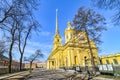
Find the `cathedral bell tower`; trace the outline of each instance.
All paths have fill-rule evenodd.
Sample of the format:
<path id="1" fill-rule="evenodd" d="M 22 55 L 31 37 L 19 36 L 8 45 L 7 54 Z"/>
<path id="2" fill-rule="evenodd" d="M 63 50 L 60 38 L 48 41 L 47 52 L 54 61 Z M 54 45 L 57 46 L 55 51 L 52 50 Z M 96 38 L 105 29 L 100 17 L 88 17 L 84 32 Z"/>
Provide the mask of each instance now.
<path id="1" fill-rule="evenodd" d="M 65 37 L 65 43 L 69 42 L 73 37 L 75 33 L 75 31 L 74 26 L 73 28 L 70 22 L 68 22 L 67 27 L 64 33 Z"/>
<path id="2" fill-rule="evenodd" d="M 59 33 L 58 26 L 58 9 L 56 9 L 56 28 L 54 38 L 54 46 L 53 50 L 60 46 L 62 46 L 61 39 L 61 37 Z"/>

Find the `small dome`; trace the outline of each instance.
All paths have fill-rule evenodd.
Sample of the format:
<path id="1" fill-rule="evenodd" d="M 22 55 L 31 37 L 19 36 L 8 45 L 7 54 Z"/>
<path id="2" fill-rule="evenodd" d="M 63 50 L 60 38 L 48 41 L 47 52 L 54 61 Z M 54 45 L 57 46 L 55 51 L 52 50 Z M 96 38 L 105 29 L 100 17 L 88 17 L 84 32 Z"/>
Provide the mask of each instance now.
<path id="1" fill-rule="evenodd" d="M 70 20 L 69 22 L 68 20 L 68 24 L 71 24 Z"/>
<path id="2" fill-rule="evenodd" d="M 69 21 L 68 20 L 68 25 L 67 30 L 74 29 L 72 26 L 71 22 Z"/>
<path id="3" fill-rule="evenodd" d="M 68 29 L 71 29 L 72 27 L 71 23 L 69 21 L 68 23 Z"/>

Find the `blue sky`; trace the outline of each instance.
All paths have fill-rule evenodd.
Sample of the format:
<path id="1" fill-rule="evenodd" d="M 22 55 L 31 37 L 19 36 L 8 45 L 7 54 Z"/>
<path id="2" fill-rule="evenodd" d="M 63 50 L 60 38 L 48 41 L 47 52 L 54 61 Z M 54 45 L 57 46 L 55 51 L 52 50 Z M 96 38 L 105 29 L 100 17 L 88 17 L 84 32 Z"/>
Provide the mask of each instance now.
<path id="1" fill-rule="evenodd" d="M 41 50 L 45 56 L 43 59 L 39 59 L 42 61 L 45 61 L 50 54 L 53 46 L 53 38 L 55 31 L 55 24 L 56 10 L 58 7 L 58 13 L 59 31 L 63 41 L 64 39 L 64 31 L 67 26 L 67 22 L 70 21 L 72 22 L 75 15 L 76 14 L 79 7 L 84 6 L 86 8 L 91 8 L 95 11 L 99 13 L 104 16 L 107 20 L 108 24 L 107 23 L 108 30 L 105 32 L 103 32 L 101 39 L 103 42 L 103 43 L 100 47 L 101 52 L 99 52 L 99 55 L 106 55 L 115 53 L 120 52 L 120 36 L 119 38 L 120 32 L 120 27 L 118 26 L 114 26 L 111 21 L 112 16 L 114 11 L 110 11 L 96 8 L 97 7 L 93 6 L 92 2 L 90 2 L 90 0 L 57 0 L 41 0 L 41 3 L 37 10 L 34 13 L 34 14 L 36 18 L 39 22 L 41 25 L 41 33 L 39 35 L 35 35 L 35 32 L 32 36 L 32 39 L 28 41 L 24 56 L 28 56 L 34 53 L 36 49 L 41 49 Z M 13 58 L 17 59 L 19 58 L 15 57 Z M 63 42 L 64 44 L 64 41 Z"/>

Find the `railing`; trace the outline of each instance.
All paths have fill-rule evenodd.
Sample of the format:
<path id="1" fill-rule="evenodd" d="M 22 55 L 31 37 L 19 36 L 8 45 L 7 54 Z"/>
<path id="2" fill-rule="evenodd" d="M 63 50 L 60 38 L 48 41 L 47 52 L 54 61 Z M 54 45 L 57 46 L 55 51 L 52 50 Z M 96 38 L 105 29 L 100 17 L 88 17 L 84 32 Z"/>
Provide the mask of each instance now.
<path id="1" fill-rule="evenodd" d="M 98 65 L 99 70 L 101 73 L 102 74 L 117 75 L 119 75 L 120 77 L 120 65 L 117 65 L 108 64 L 104 65 Z"/>
<path id="2" fill-rule="evenodd" d="M 8 66 L 0 66 L 0 74 L 4 74 L 8 73 Z M 19 66 L 11 66 L 12 68 L 12 74 L 14 72 L 18 72 L 19 70 Z M 22 69 L 24 69 L 23 67 Z"/>

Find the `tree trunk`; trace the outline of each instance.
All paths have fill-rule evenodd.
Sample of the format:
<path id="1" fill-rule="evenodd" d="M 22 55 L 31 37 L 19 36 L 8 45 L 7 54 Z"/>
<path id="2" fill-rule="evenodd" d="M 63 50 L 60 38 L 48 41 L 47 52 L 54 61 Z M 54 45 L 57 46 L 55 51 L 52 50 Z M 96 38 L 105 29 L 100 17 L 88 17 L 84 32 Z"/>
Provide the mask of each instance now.
<path id="1" fill-rule="evenodd" d="M 26 45 L 29 34 L 32 28 L 31 26 L 28 30 L 27 35 L 26 33 L 25 40 L 22 42 L 24 42 L 23 47 L 22 49 L 21 44 L 22 44 L 21 41 L 21 32 L 18 28 L 19 34 L 18 36 L 19 40 L 18 38 L 19 42 L 19 46 L 18 44 L 20 55 L 20 72 L 22 69 L 22 61 L 24 52 Z"/>
<path id="2" fill-rule="evenodd" d="M 20 72 L 22 69 L 22 65 L 23 53 L 21 53 L 20 60 Z"/>
<path id="3" fill-rule="evenodd" d="M 9 55 L 9 61 L 8 68 L 8 72 L 11 73 L 12 71 L 11 67 L 12 65 L 12 50 L 14 42 L 15 41 L 12 41 L 10 46 Z"/>
<path id="4" fill-rule="evenodd" d="M 10 40 L 12 40 L 10 45 L 9 54 L 9 61 L 8 68 L 8 72 L 11 73 L 12 71 L 12 66 L 11 68 L 12 64 L 12 51 L 15 40 L 15 36 L 14 38 L 16 29 L 13 28 L 15 27 L 12 27 L 11 32 L 12 39 Z"/>
<path id="5" fill-rule="evenodd" d="M 90 42 L 88 35 L 87 30 L 85 29 L 87 40 L 88 45 L 91 57 L 90 61 L 91 59 L 92 69 L 95 73 L 96 72 L 95 68 L 95 64 L 94 60 L 93 53 Z"/>
<path id="6" fill-rule="evenodd" d="M 32 70 L 32 62 L 30 62 L 30 71 L 29 71 L 31 74 Z"/>
<path id="7" fill-rule="evenodd" d="M 9 63 L 8 68 L 8 72 L 11 73 L 11 69 L 12 59 L 12 54 L 10 50 L 9 55 Z"/>

